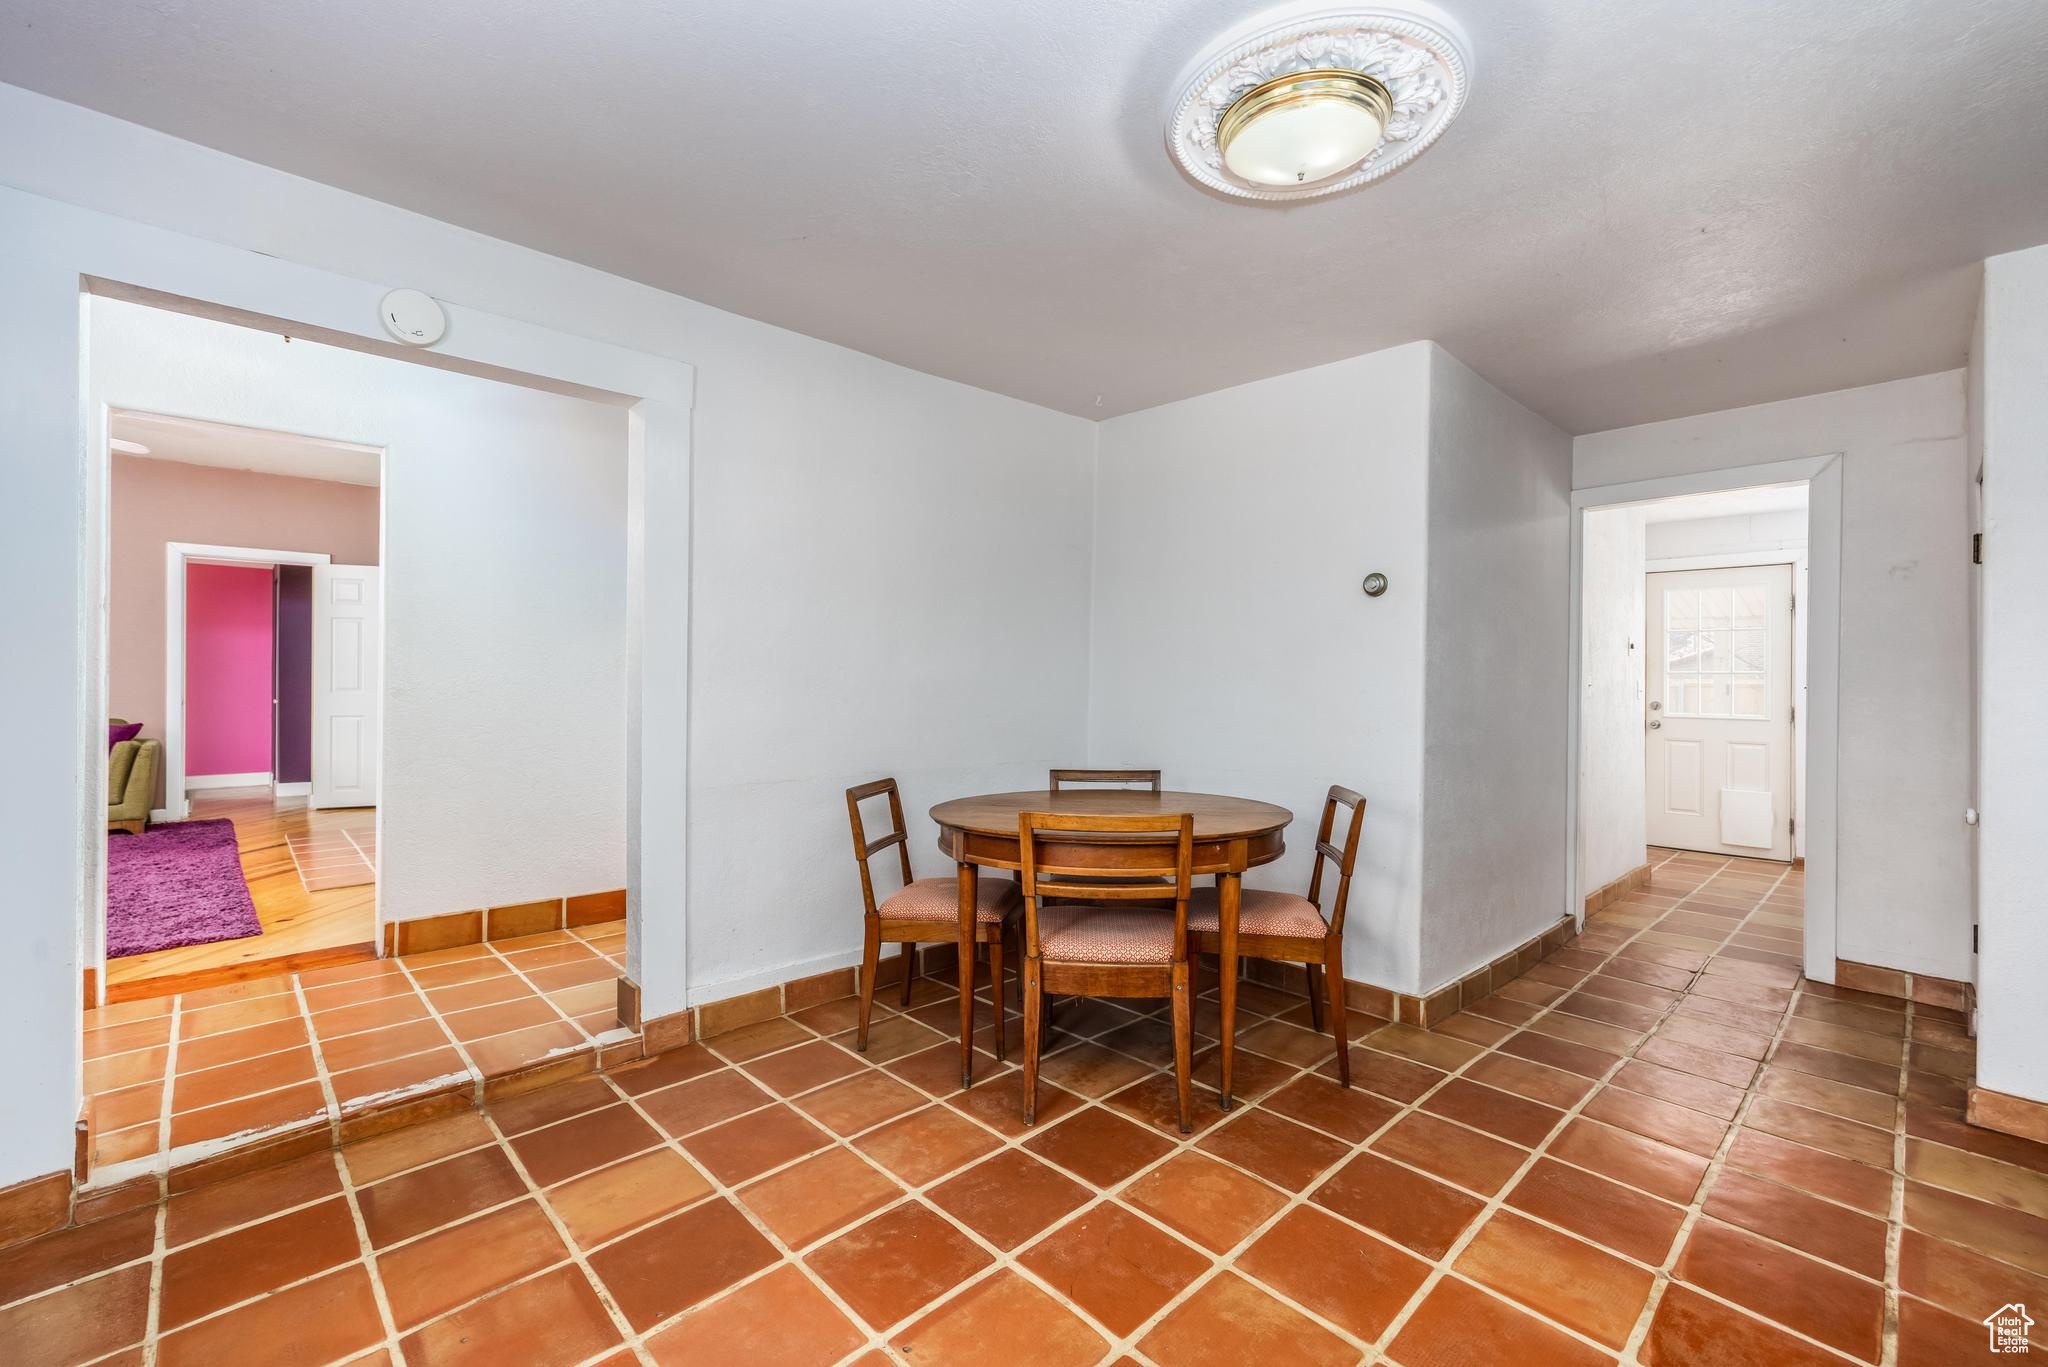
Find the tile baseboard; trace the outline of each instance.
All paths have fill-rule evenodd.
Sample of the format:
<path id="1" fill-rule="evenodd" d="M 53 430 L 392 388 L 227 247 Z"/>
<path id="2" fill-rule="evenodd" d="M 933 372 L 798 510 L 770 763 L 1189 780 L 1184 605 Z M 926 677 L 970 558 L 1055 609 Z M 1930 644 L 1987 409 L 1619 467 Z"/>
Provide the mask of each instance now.
<path id="1" fill-rule="evenodd" d="M 1969 1091 L 1965 1118 L 1970 1124 L 2042 1143 L 2048 1143 L 2048 1102 L 2011 1095 L 1972 1085 Z"/>
<path id="2" fill-rule="evenodd" d="M 73 1185 L 72 1174 L 67 1171 L 57 1171 L 21 1181 L 0 1189 L 0 1249 L 61 1228 L 70 1221 Z"/>
<path id="3" fill-rule="evenodd" d="M 858 992 L 859 968 L 851 966 L 793 979 L 780 984 L 697 1005 L 675 1013 L 646 1020 L 640 1024 L 643 1054 L 647 1057 Z M 938 973 L 950 970 L 957 961 L 950 945 L 932 945 L 919 950 L 921 972 Z M 640 989 L 623 977 L 620 981 L 620 1017 L 627 1021 L 629 1004 L 635 1017 L 640 1011 Z M 877 985 L 901 980 L 901 956 L 891 955 L 877 969 Z"/>
<path id="4" fill-rule="evenodd" d="M 1570 945 L 1579 932 L 1573 918 L 1566 916 L 1513 950 L 1426 994 L 1408 994 L 1358 980 L 1346 979 L 1347 1006 L 1351 1010 L 1428 1030 L 1527 972 L 1549 954 Z M 1250 980 L 1285 990 L 1302 991 L 1301 965 L 1263 960 L 1246 960 L 1243 975 Z"/>
<path id="5" fill-rule="evenodd" d="M 385 923 L 382 942 L 384 956 L 409 955 L 626 919 L 626 889 L 613 889 Z"/>
<path id="6" fill-rule="evenodd" d="M 1646 862 L 1584 896 L 1584 912 L 1589 915 L 1603 909 L 1630 892 L 1648 887 L 1651 881 L 1651 865 Z"/>
<path id="7" fill-rule="evenodd" d="M 1941 1007 L 1970 1013 L 1974 1005 L 1974 985 L 1965 982 L 1838 959 L 1835 964 L 1835 985 L 1925 1005 Z"/>

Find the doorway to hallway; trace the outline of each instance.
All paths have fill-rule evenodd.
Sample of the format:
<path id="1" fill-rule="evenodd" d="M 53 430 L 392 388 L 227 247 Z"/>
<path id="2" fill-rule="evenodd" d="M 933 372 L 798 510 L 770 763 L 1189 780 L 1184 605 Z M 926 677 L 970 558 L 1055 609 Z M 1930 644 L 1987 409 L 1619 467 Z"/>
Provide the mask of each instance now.
<path id="1" fill-rule="evenodd" d="M 1794 809 L 1794 566 L 1780 563 L 1648 573 L 1646 593 L 1646 839 L 1653 846 L 1784 861 L 1792 860 L 1797 821 Z"/>

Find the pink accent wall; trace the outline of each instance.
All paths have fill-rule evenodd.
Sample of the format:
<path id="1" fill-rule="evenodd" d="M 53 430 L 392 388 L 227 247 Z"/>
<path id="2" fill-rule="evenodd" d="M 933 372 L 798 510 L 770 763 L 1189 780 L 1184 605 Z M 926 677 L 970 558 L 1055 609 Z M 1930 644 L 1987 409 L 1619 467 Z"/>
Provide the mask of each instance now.
<path id="1" fill-rule="evenodd" d="M 378 564 L 380 547 L 380 491 L 374 487 L 171 462 L 116 453 L 111 460 L 109 619 L 109 714 L 143 724 L 143 737 L 164 736 L 165 608 L 165 545 L 176 542 L 327 553 L 337 564 Z M 161 779 L 154 805 L 162 806 Z"/>
<path id="2" fill-rule="evenodd" d="M 187 567 L 187 650 L 186 669 L 187 773 L 193 775 L 238 774 L 272 770 L 272 689 L 274 654 L 272 572 L 266 568 L 195 564 Z"/>

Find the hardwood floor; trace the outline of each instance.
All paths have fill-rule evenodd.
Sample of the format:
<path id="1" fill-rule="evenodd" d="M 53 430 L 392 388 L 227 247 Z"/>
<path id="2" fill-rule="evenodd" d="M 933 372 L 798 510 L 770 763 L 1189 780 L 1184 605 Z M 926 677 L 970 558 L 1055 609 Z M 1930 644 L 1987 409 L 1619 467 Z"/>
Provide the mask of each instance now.
<path id="1" fill-rule="evenodd" d="M 288 836 L 313 834 L 343 826 L 359 826 L 364 814 L 359 811 L 309 811 L 303 798 L 273 798 L 267 789 L 225 790 L 190 802 L 192 819 L 227 818 L 234 822 L 241 860 L 263 935 L 108 960 L 106 968 L 108 1000 L 119 1000 L 160 990 L 156 987 L 138 991 L 139 984 L 181 979 L 189 987 L 194 974 L 229 976 L 257 965 L 280 970 L 352 957 L 339 951 L 360 947 L 361 957 L 373 957 L 376 928 L 376 886 L 372 883 L 307 892 L 287 845 Z"/>

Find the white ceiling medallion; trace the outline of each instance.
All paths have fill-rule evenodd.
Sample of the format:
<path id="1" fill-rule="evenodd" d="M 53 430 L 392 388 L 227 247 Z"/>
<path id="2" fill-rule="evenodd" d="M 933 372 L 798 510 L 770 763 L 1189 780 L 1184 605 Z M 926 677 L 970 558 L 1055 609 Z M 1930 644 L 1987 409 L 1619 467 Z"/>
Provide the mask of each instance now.
<path id="1" fill-rule="evenodd" d="M 1456 23 L 1428 4 L 1336 9 L 1302 6 L 1265 13 L 1221 38 L 1187 69 L 1171 109 L 1167 137 L 1174 159 L 1193 180 L 1224 195 L 1272 203 L 1341 194 L 1390 174 L 1413 159 L 1440 137 L 1466 100 L 1471 72 L 1469 49 Z"/>

